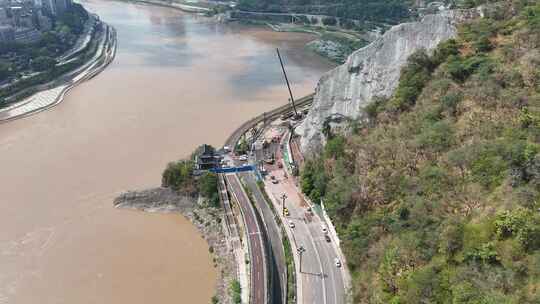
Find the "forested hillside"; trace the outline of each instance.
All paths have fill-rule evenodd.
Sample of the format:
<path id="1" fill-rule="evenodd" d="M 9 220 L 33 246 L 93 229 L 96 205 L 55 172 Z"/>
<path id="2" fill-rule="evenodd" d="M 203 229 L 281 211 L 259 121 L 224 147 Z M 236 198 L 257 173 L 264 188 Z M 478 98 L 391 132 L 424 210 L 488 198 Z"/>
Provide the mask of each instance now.
<path id="1" fill-rule="evenodd" d="M 244 10 L 286 13 L 300 13 L 324 15 L 366 21 L 395 22 L 409 16 L 408 8 L 411 1 L 407 0 L 240 0 L 238 7 Z"/>
<path id="2" fill-rule="evenodd" d="M 282 13 L 298 13 L 305 14 L 324 15 L 366 22 L 393 24 L 401 22 L 408 18 L 416 15 L 418 8 L 427 7 L 430 3 L 434 2 L 452 7 L 456 7 L 469 8 L 487 2 L 495 2 L 491 0 L 390 0 L 239 0 L 238 4 L 238 8 L 242 10 L 251 11 Z"/>
<path id="3" fill-rule="evenodd" d="M 402 72 L 400 83 L 393 98 L 374 100 L 366 110 L 366 120 L 352 123 L 352 134 L 343 137 L 326 130 L 328 141 L 320 157 L 307 162 L 301 173 L 302 190 L 316 202 L 322 201 L 336 224 L 353 278 L 354 303 L 540 303 L 540 5 L 537 0 L 506 0 L 489 16 L 461 26 L 458 37 L 441 45 L 432 55 L 420 52 L 412 56 Z"/>

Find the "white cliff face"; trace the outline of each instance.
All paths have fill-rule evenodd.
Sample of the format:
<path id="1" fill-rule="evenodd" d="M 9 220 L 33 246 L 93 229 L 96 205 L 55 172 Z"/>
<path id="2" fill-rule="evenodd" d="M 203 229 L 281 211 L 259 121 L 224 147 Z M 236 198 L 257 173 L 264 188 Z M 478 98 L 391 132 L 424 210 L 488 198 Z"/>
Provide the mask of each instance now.
<path id="1" fill-rule="evenodd" d="M 362 117 L 364 108 L 374 96 L 388 97 L 392 95 L 398 84 L 401 69 L 406 63 L 408 57 L 413 53 L 421 48 L 431 51 L 441 42 L 456 36 L 457 32 L 456 24 L 478 15 L 476 11 L 462 10 L 453 10 L 425 16 L 421 21 L 401 24 L 393 27 L 382 36 L 367 46 L 351 54 L 344 64 L 327 73 L 320 79 L 313 104 L 307 118 L 297 130 L 301 137 L 301 148 L 304 154 L 309 155 L 317 152 L 323 147 L 325 138 L 322 133 L 323 125 L 326 120 L 333 117 L 342 117 L 357 119 Z"/>

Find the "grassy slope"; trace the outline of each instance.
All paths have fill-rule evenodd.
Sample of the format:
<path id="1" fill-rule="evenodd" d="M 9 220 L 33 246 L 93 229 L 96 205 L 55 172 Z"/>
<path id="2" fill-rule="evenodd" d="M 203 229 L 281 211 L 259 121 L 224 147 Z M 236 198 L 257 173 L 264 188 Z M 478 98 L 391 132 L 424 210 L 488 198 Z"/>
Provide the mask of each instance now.
<path id="1" fill-rule="evenodd" d="M 369 122 L 356 123 L 354 134 L 346 137 L 332 136 L 320 158 L 307 163 L 302 172 L 302 189 L 314 199 L 322 197 L 340 232 L 350 268 L 354 275 L 355 303 L 540 303 L 540 96 L 540 4 L 536 1 L 508 1 L 487 18 L 463 26 L 457 39 L 442 45 L 434 55 L 416 54 L 404 70 L 396 94 L 388 100 L 377 99 L 368 108 Z"/>

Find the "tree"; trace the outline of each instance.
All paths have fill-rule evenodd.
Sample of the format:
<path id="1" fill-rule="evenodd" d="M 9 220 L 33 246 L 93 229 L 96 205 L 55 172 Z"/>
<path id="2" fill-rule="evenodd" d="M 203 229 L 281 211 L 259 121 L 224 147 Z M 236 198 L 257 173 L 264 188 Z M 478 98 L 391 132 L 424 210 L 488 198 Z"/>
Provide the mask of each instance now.
<path id="1" fill-rule="evenodd" d="M 464 225 L 460 221 L 454 220 L 450 220 L 446 226 L 442 229 L 441 236 L 439 247 L 439 252 L 446 256 L 447 259 L 451 259 L 458 251 L 462 249 L 463 243 Z"/>
<path id="2" fill-rule="evenodd" d="M 196 190 L 194 181 L 193 172 L 194 165 L 193 161 L 189 160 L 180 160 L 182 161 L 173 162 L 169 163 L 166 168 L 162 175 L 162 186 L 171 188 L 178 191 L 180 190 L 185 192 L 190 195 L 194 194 Z"/>
<path id="3" fill-rule="evenodd" d="M 241 287 L 240 283 L 236 280 L 233 280 L 230 285 L 230 292 L 232 296 L 233 302 L 235 304 L 241 304 Z"/>
<path id="4" fill-rule="evenodd" d="M 9 64 L 4 63 L 0 63 L 0 81 L 4 81 L 5 79 L 11 75 L 10 66 Z"/>
<path id="5" fill-rule="evenodd" d="M 53 69 L 56 64 L 56 60 L 53 58 L 46 56 L 40 56 L 33 60 L 31 65 L 34 70 L 39 71 L 43 71 Z"/>
<path id="6" fill-rule="evenodd" d="M 215 173 L 205 172 L 201 177 L 200 175 L 198 182 L 199 186 L 199 190 L 201 194 L 208 199 L 212 206 L 218 207 L 219 203 L 218 177 Z"/>
<path id="7" fill-rule="evenodd" d="M 394 96 L 392 99 L 391 106 L 392 110 L 403 111 L 408 109 L 415 104 L 430 76 L 435 66 L 433 62 L 423 49 L 416 52 L 410 56 L 405 67 L 401 70 L 400 80 Z"/>

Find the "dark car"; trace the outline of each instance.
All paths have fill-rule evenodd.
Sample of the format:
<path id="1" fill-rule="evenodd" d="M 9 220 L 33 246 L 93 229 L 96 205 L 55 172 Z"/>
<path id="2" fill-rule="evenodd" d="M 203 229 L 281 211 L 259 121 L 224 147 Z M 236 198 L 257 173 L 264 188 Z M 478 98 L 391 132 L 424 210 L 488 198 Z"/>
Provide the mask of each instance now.
<path id="1" fill-rule="evenodd" d="M 325 239 L 327 242 L 331 242 L 331 240 L 329 236 L 327 235 L 325 235 Z"/>

